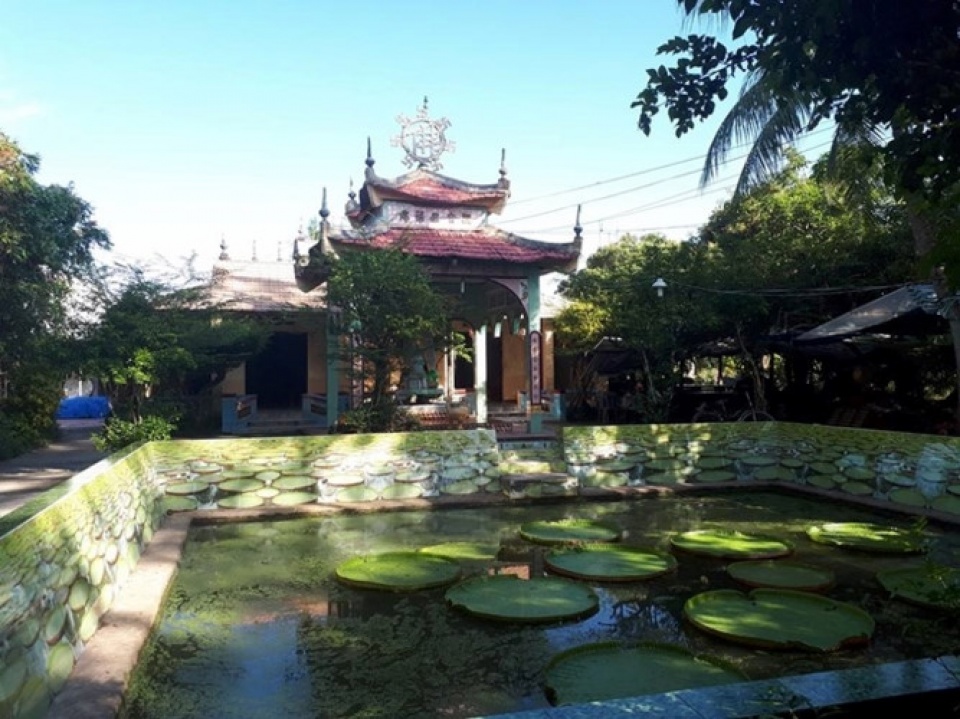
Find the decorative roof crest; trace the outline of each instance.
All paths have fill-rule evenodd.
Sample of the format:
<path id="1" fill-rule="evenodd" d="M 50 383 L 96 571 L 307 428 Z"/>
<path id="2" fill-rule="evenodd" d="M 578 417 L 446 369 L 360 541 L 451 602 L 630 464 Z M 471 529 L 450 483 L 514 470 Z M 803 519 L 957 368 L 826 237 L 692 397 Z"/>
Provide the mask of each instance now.
<path id="1" fill-rule="evenodd" d="M 436 171 L 443 168 L 439 158 L 445 151 L 455 151 L 455 142 L 446 139 L 445 131 L 451 124 L 447 118 L 430 119 L 428 112 L 428 98 L 424 96 L 423 105 L 417 110 L 416 117 L 412 119 L 404 115 L 398 115 L 396 119 L 401 128 L 400 134 L 391 141 L 391 145 L 400 147 L 405 151 L 404 165 L 408 167 L 418 167 Z"/>

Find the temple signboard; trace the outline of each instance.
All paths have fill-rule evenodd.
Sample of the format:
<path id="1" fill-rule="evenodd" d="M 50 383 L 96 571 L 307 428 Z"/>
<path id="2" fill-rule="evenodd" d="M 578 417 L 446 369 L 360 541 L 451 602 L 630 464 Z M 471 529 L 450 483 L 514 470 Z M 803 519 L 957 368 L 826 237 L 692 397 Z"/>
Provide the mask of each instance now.
<path id="1" fill-rule="evenodd" d="M 542 368 L 541 353 L 541 346 L 542 340 L 540 331 L 531 331 L 529 336 L 530 344 L 530 404 L 531 408 L 536 408 L 540 406 L 541 400 L 542 377 L 541 372 Z"/>

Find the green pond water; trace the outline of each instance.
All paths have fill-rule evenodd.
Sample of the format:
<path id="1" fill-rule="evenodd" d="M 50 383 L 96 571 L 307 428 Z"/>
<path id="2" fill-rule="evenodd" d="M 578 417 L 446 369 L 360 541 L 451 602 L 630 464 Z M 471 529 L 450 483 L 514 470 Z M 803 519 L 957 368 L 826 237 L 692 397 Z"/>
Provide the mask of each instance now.
<path id="1" fill-rule="evenodd" d="M 544 668 L 554 653 L 589 642 L 614 640 L 666 642 L 728 661 L 754 680 L 955 653 L 960 642 L 960 624 L 950 615 L 887 598 L 874 577 L 877 570 L 917 565 L 930 560 L 956 566 L 960 561 L 960 534 L 928 525 L 932 546 L 927 558 L 865 554 L 813 543 L 804 535 L 805 526 L 826 522 L 880 522 L 909 528 L 910 520 L 788 495 L 747 492 L 609 503 L 582 502 L 519 507 L 351 515 L 194 528 L 158 624 L 135 673 L 124 704 L 123 719 L 327 717 L 375 718 L 426 717 L 468 717 L 549 706 L 543 691 Z M 869 647 L 827 654 L 753 649 L 707 635 L 681 619 L 683 603 L 705 589 L 741 588 L 725 573 L 725 561 L 678 553 L 679 571 L 645 582 L 594 585 L 602 599 L 599 612 L 583 620 L 543 626 L 504 624 L 464 615 L 445 605 L 443 589 L 411 593 L 391 593 L 349 588 L 334 579 L 335 565 L 359 554 L 418 548 L 451 540 L 499 543 L 499 563 L 538 568 L 544 549 L 519 538 L 521 523 L 565 518 L 599 519 L 623 528 L 626 543 L 669 551 L 669 537 L 676 532 L 714 527 L 788 538 L 795 546 L 794 560 L 833 569 L 838 583 L 826 596 L 865 608 L 878 623 Z M 488 565 L 464 564 L 466 573 L 488 573 Z"/>

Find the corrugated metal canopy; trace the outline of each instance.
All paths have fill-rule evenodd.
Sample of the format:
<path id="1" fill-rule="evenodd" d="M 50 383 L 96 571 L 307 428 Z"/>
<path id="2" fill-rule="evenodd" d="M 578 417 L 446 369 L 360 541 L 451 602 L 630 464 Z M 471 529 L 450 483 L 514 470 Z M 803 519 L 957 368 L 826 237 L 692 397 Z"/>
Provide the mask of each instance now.
<path id="1" fill-rule="evenodd" d="M 900 288 L 824 323 L 796 337 L 793 342 L 800 343 L 832 341 L 865 333 L 876 334 L 919 336 L 947 332 L 946 322 L 936 312 L 938 300 L 931 284 L 917 284 Z"/>

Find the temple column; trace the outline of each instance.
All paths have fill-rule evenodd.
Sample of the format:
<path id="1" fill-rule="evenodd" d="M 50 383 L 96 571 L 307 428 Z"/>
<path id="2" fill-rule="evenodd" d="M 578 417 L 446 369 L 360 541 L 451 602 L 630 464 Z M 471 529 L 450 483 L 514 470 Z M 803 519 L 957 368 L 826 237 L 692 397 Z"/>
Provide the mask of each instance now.
<path id="1" fill-rule="evenodd" d="M 527 304 L 528 326 L 527 340 L 528 372 L 528 405 L 530 432 L 537 433 L 542 431 L 541 395 L 542 391 L 542 362 L 541 355 L 543 347 L 541 309 L 540 274 L 535 270 L 528 277 L 528 293 Z"/>
<path id="2" fill-rule="evenodd" d="M 474 379 L 476 406 L 476 423 L 481 424 L 487 422 L 488 412 L 487 360 L 487 326 L 484 322 L 476 327 L 474 334 Z"/>
<path id="3" fill-rule="evenodd" d="M 326 360 L 326 415 L 328 432 L 332 432 L 336 425 L 338 417 L 339 383 L 339 363 L 338 348 L 339 336 L 335 325 L 337 320 L 333 314 L 328 313 L 327 317 L 325 342 Z"/>

